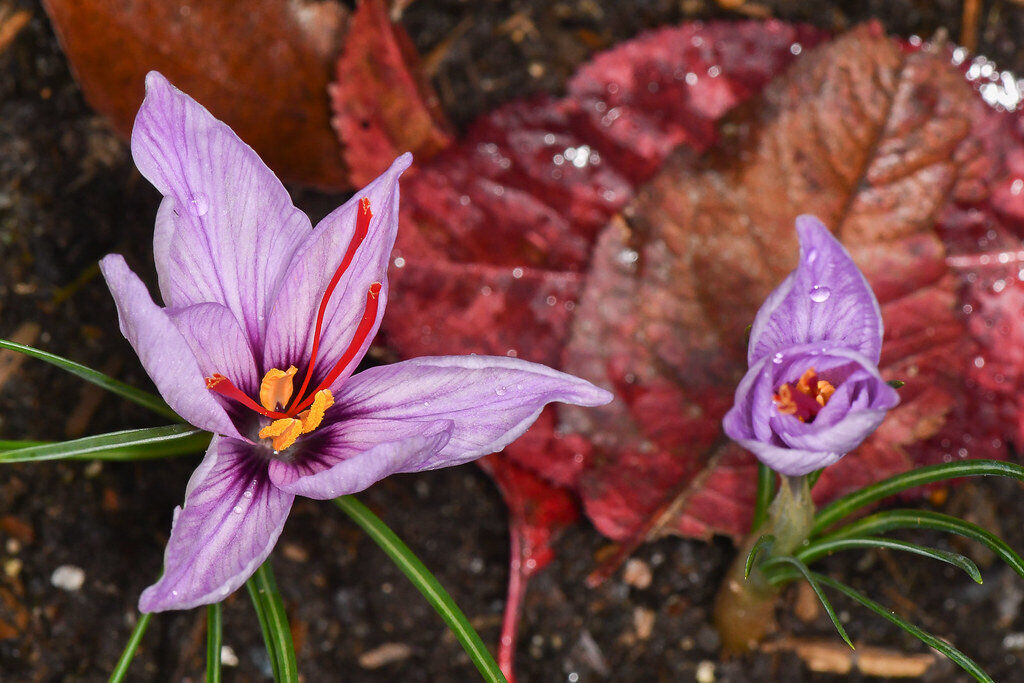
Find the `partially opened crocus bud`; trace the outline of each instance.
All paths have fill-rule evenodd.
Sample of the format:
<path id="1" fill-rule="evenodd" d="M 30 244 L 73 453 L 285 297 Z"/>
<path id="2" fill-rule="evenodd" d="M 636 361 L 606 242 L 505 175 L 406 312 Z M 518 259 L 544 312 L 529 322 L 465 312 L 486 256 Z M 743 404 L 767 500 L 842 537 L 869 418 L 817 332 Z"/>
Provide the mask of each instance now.
<path id="1" fill-rule="evenodd" d="M 883 327 L 878 301 L 848 253 L 819 220 L 812 216 L 801 216 L 795 221 L 801 247 L 800 264 L 767 299 L 760 309 L 752 326 L 748 350 L 749 369 L 736 390 L 735 403 L 723 420 L 725 432 L 772 469 L 789 476 L 804 475 L 833 463 L 856 447 L 879 426 L 886 413 L 900 402 L 896 391 L 883 380 L 877 368 L 882 343 Z"/>

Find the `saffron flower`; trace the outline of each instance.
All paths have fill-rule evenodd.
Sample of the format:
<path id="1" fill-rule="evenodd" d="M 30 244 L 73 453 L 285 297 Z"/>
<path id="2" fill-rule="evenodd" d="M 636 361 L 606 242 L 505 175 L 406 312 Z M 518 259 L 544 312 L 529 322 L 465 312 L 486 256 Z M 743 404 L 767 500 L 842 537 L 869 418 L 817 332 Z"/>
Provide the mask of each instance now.
<path id="1" fill-rule="evenodd" d="M 785 475 L 800 476 L 830 465 L 855 448 L 878 427 L 887 412 L 899 403 L 897 392 L 880 375 L 877 367 L 884 333 L 879 304 L 866 280 L 846 250 L 816 217 L 805 215 L 795 221 L 801 249 L 799 265 L 767 299 L 758 312 L 751 329 L 748 351 L 748 371 L 736 389 L 734 405 L 723 419 L 725 432 L 769 467 Z"/>
<path id="2" fill-rule="evenodd" d="M 138 607 L 145 613 L 216 603 L 243 584 L 266 559 L 280 535 L 296 494 L 323 500 L 363 490 L 388 475 L 458 465 L 499 450 L 523 433 L 549 401 L 591 406 L 608 403 L 612 395 L 583 380 L 539 365 L 504 357 L 463 356 L 418 358 L 353 374 L 380 325 L 388 295 L 387 267 L 398 227 L 399 175 L 411 164 L 411 154 L 403 155 L 383 174 L 312 228 L 308 217 L 294 207 L 282 183 L 228 127 L 154 71 L 146 78 L 146 96 L 135 122 L 130 147 L 139 170 L 164 196 L 156 217 L 154 252 L 163 308 L 118 254 L 106 255 L 100 266 L 117 306 L 121 329 L 166 402 L 187 422 L 214 433 L 209 449 L 187 485 L 184 505 L 175 510 L 161 579 L 142 593 Z"/>

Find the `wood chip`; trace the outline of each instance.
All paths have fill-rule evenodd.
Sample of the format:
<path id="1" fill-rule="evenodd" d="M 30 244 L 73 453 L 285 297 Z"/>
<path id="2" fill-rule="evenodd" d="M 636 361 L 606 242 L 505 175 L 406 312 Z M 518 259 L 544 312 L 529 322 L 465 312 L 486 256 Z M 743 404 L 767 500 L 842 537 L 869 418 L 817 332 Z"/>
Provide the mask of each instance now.
<path id="1" fill-rule="evenodd" d="M 18 10 L 14 10 L 9 7 L 0 7 L 0 53 L 4 52 L 11 44 L 17 36 L 27 25 L 31 17 L 31 13 L 25 9 Z"/>
<path id="2" fill-rule="evenodd" d="M 811 671 L 822 673 L 845 674 L 856 671 L 865 675 L 886 678 L 912 678 L 922 676 L 937 659 L 933 653 L 909 654 L 885 648 L 861 645 L 852 651 L 846 644 L 839 641 L 788 638 L 762 645 L 761 649 L 766 652 L 793 651 L 800 657 Z"/>
<path id="3" fill-rule="evenodd" d="M 397 662 L 404 660 L 412 655 L 412 649 L 408 644 L 394 642 L 392 643 L 386 643 L 374 649 L 361 654 L 358 659 L 359 665 L 365 669 L 376 669 Z"/>

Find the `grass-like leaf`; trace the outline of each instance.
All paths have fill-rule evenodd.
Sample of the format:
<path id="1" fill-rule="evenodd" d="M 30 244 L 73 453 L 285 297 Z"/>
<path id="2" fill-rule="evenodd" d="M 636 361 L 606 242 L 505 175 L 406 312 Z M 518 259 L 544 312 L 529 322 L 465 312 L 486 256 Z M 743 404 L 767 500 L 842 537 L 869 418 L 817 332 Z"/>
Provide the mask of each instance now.
<path id="1" fill-rule="evenodd" d="M 207 641 L 206 664 L 206 683 L 221 683 L 222 678 L 221 671 L 222 625 L 222 606 L 220 602 L 207 606 Z"/>
<path id="2" fill-rule="evenodd" d="M 877 501 L 914 487 L 954 478 L 978 476 L 1004 476 L 1024 481 L 1024 467 L 1013 463 L 990 460 L 971 460 L 937 464 L 910 470 L 857 490 L 820 509 L 815 517 L 815 523 L 812 529 L 812 536 L 820 533 L 832 525 L 863 507 Z"/>
<path id="3" fill-rule="evenodd" d="M 179 424 L 166 426 L 127 430 L 86 437 L 69 441 L 50 443 L 0 451 L 0 463 L 33 462 L 63 459 L 88 459 L 135 460 L 166 457 L 201 452 L 209 445 L 211 435 L 190 425 Z"/>
<path id="4" fill-rule="evenodd" d="M 434 576 L 396 534 L 370 510 L 353 496 L 343 496 L 332 501 L 372 538 L 423 595 L 447 624 L 475 665 L 485 681 L 492 683 L 506 683 L 505 677 L 481 639 L 464 614 Z"/>
<path id="5" fill-rule="evenodd" d="M 26 345 L 0 339 L 0 349 L 8 349 L 46 362 L 77 376 L 119 396 L 144 407 L 171 420 L 181 421 L 180 417 L 158 396 L 131 386 L 94 369 L 54 354 Z"/>
<path id="6" fill-rule="evenodd" d="M 277 683 L 297 683 L 298 677 L 296 658 L 289 623 L 270 563 L 269 557 L 247 582 L 246 586 L 254 606 Z"/>
<path id="7" fill-rule="evenodd" d="M 125 680 L 131 664 L 136 654 L 144 634 L 147 629 L 153 615 L 150 613 L 141 614 L 125 648 L 114 669 L 109 679 L 109 683 L 120 683 Z"/>
<path id="8" fill-rule="evenodd" d="M 961 519 L 933 511 L 906 509 L 899 509 L 876 513 L 842 527 L 815 542 L 823 542 L 856 537 L 872 536 L 892 530 L 907 528 L 926 528 L 960 535 L 981 542 L 994 552 L 1021 576 L 1024 577 L 1024 560 L 1000 538 L 988 530 Z"/>
<path id="9" fill-rule="evenodd" d="M 831 604 L 820 587 L 817 580 L 818 575 L 810 571 L 806 564 L 795 557 L 789 556 L 778 556 L 767 560 L 763 565 L 765 569 L 782 564 L 787 564 L 792 566 L 800 572 L 814 591 L 838 633 L 851 649 L 856 649 L 839 620 Z"/>
<path id="10" fill-rule="evenodd" d="M 882 605 L 876 602 L 849 586 L 823 575 L 811 572 L 812 576 L 819 582 L 832 588 L 844 594 L 915 637 L 953 661 L 976 679 L 985 683 L 993 683 L 993 679 L 975 662 L 950 644 L 923 630 L 907 621 Z"/>
<path id="11" fill-rule="evenodd" d="M 903 551 L 927 557 L 948 563 L 962 569 L 977 583 L 983 583 L 980 571 L 973 561 L 961 554 L 927 547 L 899 540 L 874 537 L 846 537 L 830 540 L 813 541 L 795 554 L 797 558 L 808 564 L 834 552 L 855 548 L 876 547 Z"/>
<path id="12" fill-rule="evenodd" d="M 775 542 L 775 537 L 769 534 L 765 534 L 758 538 L 748 554 L 745 564 L 744 578 L 748 579 L 755 564 L 757 556 L 765 549 L 770 547 Z"/>

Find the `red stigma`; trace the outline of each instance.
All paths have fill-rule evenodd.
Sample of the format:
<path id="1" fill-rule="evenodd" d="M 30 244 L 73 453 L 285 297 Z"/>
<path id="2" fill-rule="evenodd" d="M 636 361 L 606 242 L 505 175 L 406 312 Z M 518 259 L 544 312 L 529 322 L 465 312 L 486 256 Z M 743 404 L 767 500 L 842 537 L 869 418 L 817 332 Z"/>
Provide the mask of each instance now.
<path id="1" fill-rule="evenodd" d="M 328 388 L 341 374 L 354 358 L 369 335 L 376 320 L 379 306 L 379 294 L 382 287 L 381 283 L 373 283 L 368 290 L 366 304 L 363 315 L 348 347 L 325 378 L 310 394 L 306 399 L 294 406 L 288 411 L 289 415 L 302 411 L 310 405 L 318 391 Z"/>
<path id="2" fill-rule="evenodd" d="M 206 384 L 207 388 L 228 398 L 236 401 L 248 408 L 260 414 L 273 419 L 278 419 L 286 416 L 285 414 L 274 411 L 267 410 L 258 404 L 250 397 L 239 389 L 229 380 L 223 375 L 217 373 L 206 379 Z"/>
<path id="3" fill-rule="evenodd" d="M 343 274 L 349 267 L 357 249 L 368 234 L 369 226 L 372 215 L 369 198 L 365 197 L 360 199 L 355 230 L 344 256 L 327 287 L 321 300 L 316 320 L 313 342 L 309 361 L 303 381 L 298 391 L 295 395 L 295 402 L 288 413 L 292 414 L 300 410 L 296 405 L 301 399 L 311 380 L 319 349 L 323 321 L 328 303 Z M 378 290 L 381 285 L 377 284 Z"/>

